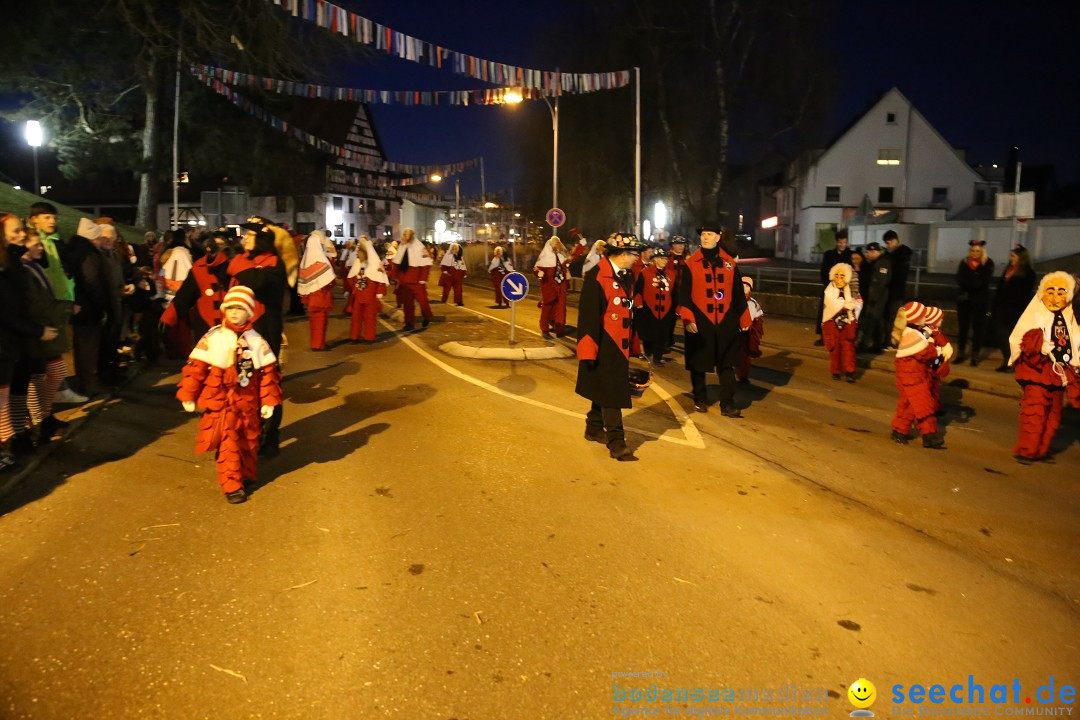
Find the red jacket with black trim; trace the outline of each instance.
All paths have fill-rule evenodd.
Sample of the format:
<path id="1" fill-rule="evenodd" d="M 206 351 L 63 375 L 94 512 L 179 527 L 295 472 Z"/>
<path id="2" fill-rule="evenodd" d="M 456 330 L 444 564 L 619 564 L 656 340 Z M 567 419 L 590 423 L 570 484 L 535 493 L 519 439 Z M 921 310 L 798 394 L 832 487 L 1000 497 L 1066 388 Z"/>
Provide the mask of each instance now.
<path id="1" fill-rule="evenodd" d="M 579 362 L 576 393 L 595 402 L 601 407 L 618 408 L 631 408 L 631 399 L 628 379 L 629 359 L 632 337 L 632 279 L 628 272 L 625 277 L 618 277 L 609 259 L 605 258 L 584 276 L 579 305 L 577 355 Z"/>
<path id="2" fill-rule="evenodd" d="M 175 326 L 181 317 L 186 317 L 193 306 L 197 312 L 202 325 L 192 328 L 200 336 L 212 327 L 221 323 L 222 316 L 220 306 L 229 285 L 228 264 L 229 259 L 224 253 L 218 253 L 209 264 L 204 256 L 196 261 L 188 275 L 161 317 L 161 322 L 166 325 Z"/>

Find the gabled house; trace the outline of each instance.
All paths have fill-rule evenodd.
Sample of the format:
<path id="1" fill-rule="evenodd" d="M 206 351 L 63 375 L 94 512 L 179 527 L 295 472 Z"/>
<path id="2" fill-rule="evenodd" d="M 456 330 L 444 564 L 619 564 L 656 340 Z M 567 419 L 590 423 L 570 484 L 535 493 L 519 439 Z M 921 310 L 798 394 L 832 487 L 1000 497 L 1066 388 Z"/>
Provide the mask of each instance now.
<path id="1" fill-rule="evenodd" d="M 778 221 L 775 240 L 777 256 L 812 262 L 833 245 L 837 229 L 848 226 L 853 246 L 879 239 L 886 229 L 897 229 L 906 245 L 925 247 L 925 224 L 951 219 L 976 204 L 977 198 L 992 203 L 992 188 L 936 130 L 898 89 L 892 88 L 850 126 L 827 149 L 810 154 L 789 166 L 785 182 L 773 191 Z"/>

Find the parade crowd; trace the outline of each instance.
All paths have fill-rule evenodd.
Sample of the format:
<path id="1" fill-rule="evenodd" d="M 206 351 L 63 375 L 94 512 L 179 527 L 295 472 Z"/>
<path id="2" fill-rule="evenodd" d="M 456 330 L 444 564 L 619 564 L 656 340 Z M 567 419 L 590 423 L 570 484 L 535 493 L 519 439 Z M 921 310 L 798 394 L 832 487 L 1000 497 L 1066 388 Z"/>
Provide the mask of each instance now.
<path id="1" fill-rule="evenodd" d="M 257 457 L 277 456 L 282 419 L 281 372 L 288 346 L 284 322 L 287 313 L 308 316 L 310 350 L 327 351 L 327 324 L 337 287 L 345 291 L 350 342 L 376 342 L 376 323 L 388 292 L 402 312 L 404 331 L 428 326 L 433 316 L 427 286 L 436 265 L 442 301 L 463 305 L 463 282 L 469 274 L 462 247 L 455 242 L 442 251 L 405 228 L 399 240 L 377 245 L 364 236 L 338 246 L 324 231 L 300 235 L 265 218 L 253 217 L 236 229 L 167 231 L 161 238 L 148 232 L 142 243 L 126 243 L 109 218 L 81 218 L 74 236 L 63 240 L 56 231 L 56 207 L 38 202 L 25 219 L 1 212 L 0 274 L 0 473 L 19 466 L 19 458 L 61 435 L 67 425 L 53 414 L 56 404 L 79 404 L 123 382 L 132 361 L 158 362 L 162 355 L 186 362 L 177 395 L 185 411 L 200 412 L 197 452 L 215 452 L 219 483 L 228 502 L 242 503 L 257 471 Z M 820 342 L 829 351 L 832 378 L 856 382 L 856 351 L 896 347 L 897 408 L 892 421 L 892 439 L 907 444 L 914 427 L 926 448 L 945 448 L 936 420 L 941 413 L 939 384 L 957 362 L 980 363 L 986 339 L 1003 353 L 1002 372 L 1012 369 L 1023 391 L 1015 456 L 1019 462 L 1053 461 L 1050 445 L 1066 400 L 1080 408 L 1080 335 L 1072 307 L 1076 279 L 1064 272 L 1050 272 L 1038 283 L 1024 248 L 1016 246 L 991 298 L 994 265 L 977 239 L 956 272 L 959 331 L 955 347 L 941 330 L 944 310 L 906 298 L 911 253 L 890 230 L 880 244 L 850 250 L 843 230 L 821 262 Z M 681 235 L 659 248 L 620 232 L 591 244 L 578 232 L 569 251 L 556 236 L 546 242 L 531 269 L 539 283 L 539 331 L 548 341 L 566 335 L 570 278 L 582 278 L 577 321 L 577 393 L 590 401 L 584 438 L 603 444 L 616 461 L 637 460 L 626 443 L 621 414 L 650 383 L 652 371 L 666 363 L 680 322 L 695 411 L 709 412 L 708 374 L 718 375 L 718 406 L 723 417 L 743 417 L 735 398 L 736 382 L 748 382 L 752 359 L 760 356 L 765 314 L 753 294 L 753 280 L 741 272 L 731 233 L 715 222 L 700 226 L 695 252 Z M 503 247 L 494 247 L 487 267 L 497 308 L 509 306 L 501 291 L 502 279 L 515 269 Z"/>

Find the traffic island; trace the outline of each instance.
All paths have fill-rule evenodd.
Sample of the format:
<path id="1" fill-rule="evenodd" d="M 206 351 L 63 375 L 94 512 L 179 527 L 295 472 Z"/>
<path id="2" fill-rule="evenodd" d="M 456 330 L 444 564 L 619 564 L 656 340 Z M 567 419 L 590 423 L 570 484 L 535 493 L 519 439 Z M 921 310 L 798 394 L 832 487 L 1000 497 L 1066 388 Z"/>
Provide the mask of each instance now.
<path id="1" fill-rule="evenodd" d="M 573 357 L 574 351 L 562 344 L 530 339 L 524 339 L 511 344 L 506 341 L 450 341 L 439 346 L 439 350 L 454 357 L 476 359 L 509 360 L 547 360 Z"/>

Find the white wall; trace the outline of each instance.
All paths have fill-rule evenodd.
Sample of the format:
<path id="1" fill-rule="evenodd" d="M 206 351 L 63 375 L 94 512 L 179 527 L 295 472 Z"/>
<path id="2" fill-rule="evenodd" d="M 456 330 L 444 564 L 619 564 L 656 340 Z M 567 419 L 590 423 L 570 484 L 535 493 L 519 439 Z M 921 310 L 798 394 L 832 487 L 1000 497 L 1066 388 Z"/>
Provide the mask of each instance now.
<path id="1" fill-rule="evenodd" d="M 959 263 L 967 255 L 970 239 L 985 240 L 987 253 L 995 262 L 998 268 L 1002 268 L 1008 260 L 1011 243 L 1015 242 L 1027 247 L 1033 262 L 1042 262 L 1080 253 L 1080 219 L 1035 219 L 1026 223 L 1032 227 L 1025 233 L 1012 234 L 1010 220 L 981 221 L 953 221 L 930 224 L 929 229 L 928 271 L 937 272 L 953 272 Z"/>

